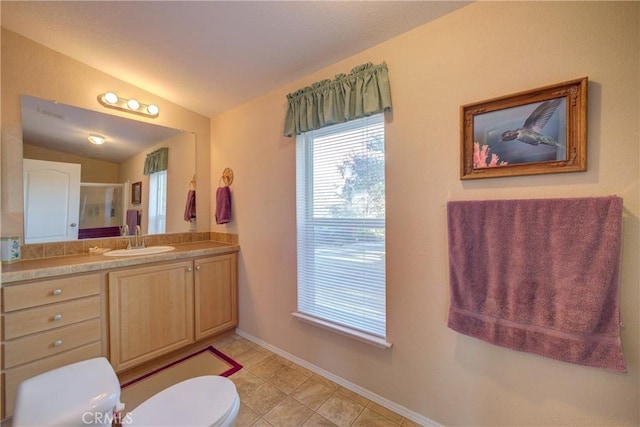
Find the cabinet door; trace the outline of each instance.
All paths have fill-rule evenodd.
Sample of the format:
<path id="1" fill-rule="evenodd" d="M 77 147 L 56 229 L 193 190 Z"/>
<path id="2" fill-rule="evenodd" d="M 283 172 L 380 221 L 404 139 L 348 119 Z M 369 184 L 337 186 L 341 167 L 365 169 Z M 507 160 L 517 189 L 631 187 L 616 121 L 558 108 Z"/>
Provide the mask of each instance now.
<path id="1" fill-rule="evenodd" d="M 113 272 L 109 274 L 110 350 L 111 362 L 117 372 L 127 369 L 193 342 L 193 277 L 191 260 Z"/>
<path id="2" fill-rule="evenodd" d="M 234 327 L 238 325 L 237 302 L 237 253 L 195 260 L 195 328 L 196 340 L 215 334 Z"/>

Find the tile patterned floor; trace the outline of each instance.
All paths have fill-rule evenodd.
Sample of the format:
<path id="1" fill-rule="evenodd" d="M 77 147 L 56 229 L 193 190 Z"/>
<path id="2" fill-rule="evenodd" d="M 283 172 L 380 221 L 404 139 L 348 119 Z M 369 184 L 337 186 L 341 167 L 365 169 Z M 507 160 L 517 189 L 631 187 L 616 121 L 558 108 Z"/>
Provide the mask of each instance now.
<path id="1" fill-rule="evenodd" d="M 241 399 L 241 408 L 235 424 L 238 427 L 294 427 L 298 426 L 311 427 L 413 427 L 417 424 L 371 401 L 268 350 L 238 335 L 234 335 L 214 343 L 215 348 L 230 356 L 243 365 L 243 369 L 230 377 L 236 385 Z"/>

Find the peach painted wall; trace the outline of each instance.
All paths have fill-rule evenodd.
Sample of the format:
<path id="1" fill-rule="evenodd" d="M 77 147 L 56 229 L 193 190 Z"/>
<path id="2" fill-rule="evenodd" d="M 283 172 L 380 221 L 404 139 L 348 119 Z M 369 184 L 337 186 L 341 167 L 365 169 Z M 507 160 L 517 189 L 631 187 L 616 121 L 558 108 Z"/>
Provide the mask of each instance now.
<path id="1" fill-rule="evenodd" d="M 2 33 L 2 56 L 1 60 L 2 154 L 1 175 L 2 235 L 23 235 L 22 156 L 22 140 L 20 95 L 26 94 L 108 114 L 118 115 L 129 119 L 149 122 L 190 132 L 196 135 L 198 183 L 197 215 L 198 231 L 209 231 L 210 189 L 210 119 L 165 100 L 96 69 L 88 66 L 3 28 Z M 155 119 L 148 119 L 135 115 L 103 108 L 97 101 L 98 94 L 110 90 L 122 95 L 156 103 L 160 109 L 160 115 Z M 183 165 L 190 179 L 181 184 L 179 194 L 168 203 L 178 203 L 183 210 L 194 164 Z"/>
<path id="2" fill-rule="evenodd" d="M 376 46 L 211 119 L 213 188 L 225 166 L 234 170 L 232 223 L 213 227 L 213 231 L 237 233 L 240 239 L 240 329 L 247 333 L 436 422 L 449 426 L 580 425 L 616 426 L 640 424 L 639 344 L 640 340 L 639 300 L 640 56 L 640 2 L 478 2 Z M 448 200 L 590 196 L 616 194 L 624 198 L 624 235 L 621 286 L 622 337 L 629 374 L 617 374 L 504 349 L 456 333 L 446 327 L 449 300 L 446 222 L 446 204 Z M 391 350 L 381 350 L 298 321 L 290 315 L 296 308 L 295 140 L 282 137 L 286 94 L 366 62 L 388 63 L 394 111 L 386 116 L 387 166 L 387 257 L 388 339 L 394 344 Z M 459 181 L 459 105 L 578 78 L 589 76 L 588 112 L 588 172 L 467 181 Z"/>

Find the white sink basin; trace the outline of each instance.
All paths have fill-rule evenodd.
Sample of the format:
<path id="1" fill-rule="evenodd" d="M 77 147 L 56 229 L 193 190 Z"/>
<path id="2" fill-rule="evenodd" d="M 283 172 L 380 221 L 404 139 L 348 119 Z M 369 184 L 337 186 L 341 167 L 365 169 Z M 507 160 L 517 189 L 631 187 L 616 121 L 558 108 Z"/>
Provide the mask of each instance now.
<path id="1" fill-rule="evenodd" d="M 172 246 L 151 246 L 151 247 L 131 249 L 121 249 L 109 251 L 103 254 L 106 256 L 128 256 L 147 255 L 161 253 L 170 251 L 176 248 Z"/>

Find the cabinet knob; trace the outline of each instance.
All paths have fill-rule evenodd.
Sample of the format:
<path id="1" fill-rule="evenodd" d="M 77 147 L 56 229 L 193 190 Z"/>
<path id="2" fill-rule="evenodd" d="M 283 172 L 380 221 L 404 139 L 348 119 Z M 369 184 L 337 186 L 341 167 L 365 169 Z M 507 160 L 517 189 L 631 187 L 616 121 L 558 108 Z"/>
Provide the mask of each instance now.
<path id="1" fill-rule="evenodd" d="M 71 222 L 70 227 L 75 227 L 78 225 L 76 223 L 72 223 Z"/>
<path id="2" fill-rule="evenodd" d="M 201 266 L 197 266 L 196 269 L 198 272 L 201 268 Z"/>
<path id="3" fill-rule="evenodd" d="M 60 314 L 58 314 L 54 316 L 53 319 L 55 321 L 59 321 L 64 317 Z"/>
<path id="4" fill-rule="evenodd" d="M 56 289 L 52 292 L 54 293 L 52 294 L 57 296 L 62 294 L 62 290 L 60 289 Z"/>
<path id="5" fill-rule="evenodd" d="M 192 267 L 188 267 L 187 270 L 187 272 L 192 272 Z"/>
<path id="6" fill-rule="evenodd" d="M 60 347 L 63 343 L 63 341 L 61 340 L 57 340 L 54 342 L 54 346 L 56 347 Z"/>

